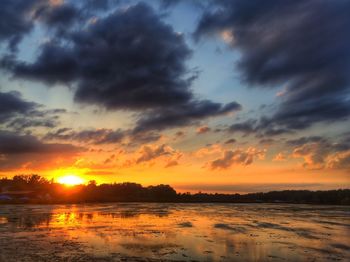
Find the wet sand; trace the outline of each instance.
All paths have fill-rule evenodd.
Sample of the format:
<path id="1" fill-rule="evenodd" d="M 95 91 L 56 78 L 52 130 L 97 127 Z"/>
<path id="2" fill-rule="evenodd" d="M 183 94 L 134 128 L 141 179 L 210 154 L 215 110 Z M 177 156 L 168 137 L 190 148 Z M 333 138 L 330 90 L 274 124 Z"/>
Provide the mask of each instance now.
<path id="1" fill-rule="evenodd" d="M 77 205 L 0 205 L 0 261 L 127 261 L 350 261 L 350 207 L 268 204 L 172 204 L 140 203 L 117 203 L 111 204 Z"/>

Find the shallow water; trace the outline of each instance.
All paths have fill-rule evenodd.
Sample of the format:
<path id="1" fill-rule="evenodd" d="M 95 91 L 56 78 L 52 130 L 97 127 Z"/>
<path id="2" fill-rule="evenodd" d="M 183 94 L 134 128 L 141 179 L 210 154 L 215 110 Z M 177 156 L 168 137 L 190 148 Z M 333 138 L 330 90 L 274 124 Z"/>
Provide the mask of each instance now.
<path id="1" fill-rule="evenodd" d="M 268 204 L 168 204 L 146 203 L 115 203 L 111 204 L 77 205 L 0 205 L 0 261 L 350 261 L 350 207 Z"/>

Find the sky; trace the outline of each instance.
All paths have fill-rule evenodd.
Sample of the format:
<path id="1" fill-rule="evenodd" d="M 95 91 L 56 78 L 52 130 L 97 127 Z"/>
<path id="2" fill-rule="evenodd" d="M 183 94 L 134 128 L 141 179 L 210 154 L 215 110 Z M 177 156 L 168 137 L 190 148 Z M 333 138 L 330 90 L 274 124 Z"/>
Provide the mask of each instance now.
<path id="1" fill-rule="evenodd" d="M 305 1 L 279 0 L 263 1 L 230 0 L 179 1 L 171 0 L 137 1 L 115 0 L 2 0 L 0 12 L 0 177 L 10 177 L 20 174 L 39 174 L 47 178 L 56 180 L 68 175 L 78 176 L 84 181 L 95 180 L 99 183 L 134 182 L 145 185 L 170 184 L 180 192 L 251 192 L 290 189 L 321 189 L 350 188 L 350 15 L 350 0 L 309 0 Z"/>

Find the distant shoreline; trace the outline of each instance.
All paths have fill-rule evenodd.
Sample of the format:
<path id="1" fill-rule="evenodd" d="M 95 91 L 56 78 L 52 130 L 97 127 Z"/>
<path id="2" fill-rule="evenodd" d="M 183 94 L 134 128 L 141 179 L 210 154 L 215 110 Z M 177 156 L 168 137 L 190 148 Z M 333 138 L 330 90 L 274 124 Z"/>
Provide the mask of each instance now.
<path id="1" fill-rule="evenodd" d="M 175 204 L 269 204 L 276 205 L 280 204 L 301 205 L 338 206 L 350 206 L 350 189 L 340 189 L 336 190 L 323 191 L 295 190 L 273 191 L 264 193 L 258 192 L 259 193 L 239 194 L 220 194 L 216 193 L 212 194 L 202 193 L 190 194 L 186 193 L 182 194 L 180 193 L 175 196 L 175 199 L 166 199 L 162 200 L 152 199 L 144 200 L 146 199 L 134 199 L 130 200 L 124 199 L 116 200 L 118 199 L 98 201 L 94 200 L 85 201 L 87 200 L 77 201 L 47 201 L 40 199 L 27 199 L 23 200 L 19 199 L 11 200 L 0 200 L 0 205 L 73 205 L 77 204 L 81 205 L 88 204 L 101 204 L 124 203 L 144 203 Z M 272 200 L 248 199 L 242 200 L 245 198 L 251 198 L 260 196 L 261 198 L 268 197 L 271 195 L 282 194 L 290 196 L 299 194 L 301 193 L 306 193 L 313 196 L 313 201 L 307 200 L 292 201 Z M 337 193 L 341 193 L 345 195 L 341 201 L 333 199 L 333 201 L 327 200 L 322 202 L 315 200 L 315 195 L 327 195 L 325 194 L 333 195 Z M 209 199 L 208 200 L 200 199 L 204 197 Z M 221 199 L 226 197 L 226 200 Z M 236 198 L 235 201 L 231 198 Z M 241 198 L 241 200 L 237 199 L 237 198 Z"/>
<path id="2" fill-rule="evenodd" d="M 168 201 L 164 202 L 156 201 L 113 201 L 109 202 L 60 202 L 62 203 L 56 202 L 51 203 L 47 202 L 0 202 L 0 206 L 11 205 L 67 205 L 82 205 L 115 204 L 131 204 L 133 203 L 138 204 L 142 203 L 155 204 L 266 204 L 277 205 L 281 204 L 292 205 L 296 205 L 331 206 L 337 206 L 350 207 L 350 204 L 329 204 L 311 203 L 283 202 L 213 202 L 215 201 L 209 202 L 184 202 Z"/>
<path id="3" fill-rule="evenodd" d="M 129 202 L 168 203 L 247 203 L 304 204 L 333 205 L 350 205 L 350 189 L 344 189 L 321 191 L 297 190 L 289 190 L 240 194 L 204 193 L 200 192 L 196 193 L 179 193 L 169 185 L 162 184 L 154 186 L 149 186 L 145 187 L 139 184 L 127 182 L 123 183 L 103 184 L 97 185 L 96 181 L 91 181 L 86 185 L 79 185 L 68 187 L 53 181 L 49 181 L 38 175 L 23 175 L 19 176 L 15 176 L 11 179 L 0 179 L 0 204 L 69 204 Z"/>

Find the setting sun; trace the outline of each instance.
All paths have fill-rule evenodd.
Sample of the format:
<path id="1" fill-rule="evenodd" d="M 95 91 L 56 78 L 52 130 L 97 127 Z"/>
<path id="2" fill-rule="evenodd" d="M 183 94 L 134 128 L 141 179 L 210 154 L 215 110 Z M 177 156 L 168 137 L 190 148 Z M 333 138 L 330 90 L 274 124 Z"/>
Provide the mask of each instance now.
<path id="1" fill-rule="evenodd" d="M 84 183 L 84 180 L 81 178 L 75 175 L 65 175 L 65 176 L 58 178 L 58 182 L 65 185 L 70 186 L 72 186 L 82 184 Z"/>

